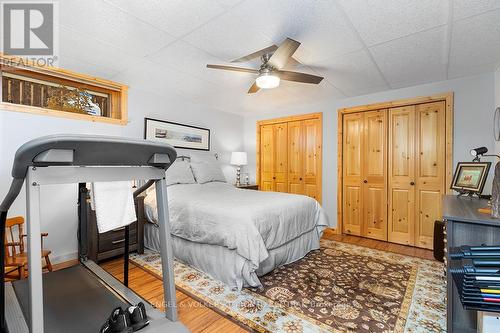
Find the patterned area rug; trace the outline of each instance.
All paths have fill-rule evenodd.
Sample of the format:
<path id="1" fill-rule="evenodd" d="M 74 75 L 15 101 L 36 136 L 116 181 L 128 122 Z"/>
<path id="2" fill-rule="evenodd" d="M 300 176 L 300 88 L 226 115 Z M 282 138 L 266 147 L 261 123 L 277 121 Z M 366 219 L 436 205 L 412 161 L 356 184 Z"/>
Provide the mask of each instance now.
<path id="1" fill-rule="evenodd" d="M 321 249 L 310 253 L 304 258 L 292 264 L 281 267 L 261 278 L 264 288 L 257 290 L 246 289 L 237 291 L 203 273 L 176 260 L 174 269 L 177 287 L 218 311 L 229 316 L 259 332 L 282 332 L 289 333 L 312 332 L 352 332 L 409 333 L 446 332 L 446 320 L 445 281 L 442 276 L 442 265 L 437 262 L 322 239 Z M 157 253 L 149 251 L 142 255 L 135 254 L 130 257 L 135 264 L 160 277 L 161 273 L 161 259 Z"/>

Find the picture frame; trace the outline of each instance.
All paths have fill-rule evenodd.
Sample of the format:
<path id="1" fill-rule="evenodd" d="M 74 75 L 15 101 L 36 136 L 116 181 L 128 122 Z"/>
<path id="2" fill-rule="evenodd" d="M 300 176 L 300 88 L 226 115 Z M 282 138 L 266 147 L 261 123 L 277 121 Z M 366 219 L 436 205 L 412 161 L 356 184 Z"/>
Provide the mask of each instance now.
<path id="1" fill-rule="evenodd" d="M 475 193 L 480 194 L 484 187 L 491 164 L 491 162 L 458 162 L 453 178 L 451 189 L 455 190 L 462 193 Z"/>
<path id="2" fill-rule="evenodd" d="M 210 151 L 210 129 L 184 124 L 167 121 L 151 118 L 145 118 L 144 125 L 144 139 L 148 140 L 161 142 L 172 145 L 173 147 L 178 148 L 195 150 Z"/>

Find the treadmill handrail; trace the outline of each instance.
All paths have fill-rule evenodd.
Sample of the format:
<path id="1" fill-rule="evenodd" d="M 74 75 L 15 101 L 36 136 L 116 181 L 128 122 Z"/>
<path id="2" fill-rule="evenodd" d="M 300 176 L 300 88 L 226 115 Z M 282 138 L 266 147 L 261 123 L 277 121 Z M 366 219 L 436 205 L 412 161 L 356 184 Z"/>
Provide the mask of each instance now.
<path id="1" fill-rule="evenodd" d="M 10 207 L 20 192 L 28 167 L 35 166 L 67 165 L 76 166 L 152 166 L 166 170 L 176 158 L 177 154 L 174 148 L 169 145 L 157 142 L 138 139 L 108 136 L 72 135 L 51 135 L 38 138 L 27 142 L 18 149 L 15 155 L 12 170 L 13 179 L 8 194 L 0 205 L 0 211 L 7 211 Z M 67 153 L 73 151 L 72 157 Z"/>

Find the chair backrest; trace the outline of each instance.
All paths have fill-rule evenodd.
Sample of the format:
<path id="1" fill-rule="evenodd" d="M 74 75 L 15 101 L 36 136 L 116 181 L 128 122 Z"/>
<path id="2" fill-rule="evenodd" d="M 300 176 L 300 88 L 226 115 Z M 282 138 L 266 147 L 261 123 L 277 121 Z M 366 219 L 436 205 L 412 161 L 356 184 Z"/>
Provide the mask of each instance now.
<path id="1" fill-rule="evenodd" d="M 6 220 L 5 241 L 5 253 L 6 257 L 12 256 L 16 254 L 24 252 L 24 246 L 23 227 L 25 221 L 23 216 L 17 216 L 15 217 L 9 218 Z M 9 244 L 14 245 L 9 247 Z"/>

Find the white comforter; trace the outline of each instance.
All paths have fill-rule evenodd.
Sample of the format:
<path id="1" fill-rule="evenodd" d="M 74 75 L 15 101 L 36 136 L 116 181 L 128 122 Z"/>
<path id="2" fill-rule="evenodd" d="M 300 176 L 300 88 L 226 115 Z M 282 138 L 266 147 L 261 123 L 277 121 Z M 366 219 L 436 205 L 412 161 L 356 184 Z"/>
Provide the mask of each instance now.
<path id="1" fill-rule="evenodd" d="M 323 210 L 316 200 L 306 196 L 272 192 L 267 192 L 239 189 L 226 183 L 214 182 L 205 184 L 195 184 L 173 185 L 168 187 L 170 220 L 172 234 L 193 242 L 224 246 L 236 250 L 238 254 L 250 261 L 255 268 L 268 257 L 268 251 L 284 244 L 316 228 L 319 233 L 329 226 L 329 222 Z M 153 221 L 157 221 L 156 200 L 155 191 L 150 191 L 145 199 L 146 213 Z"/>

